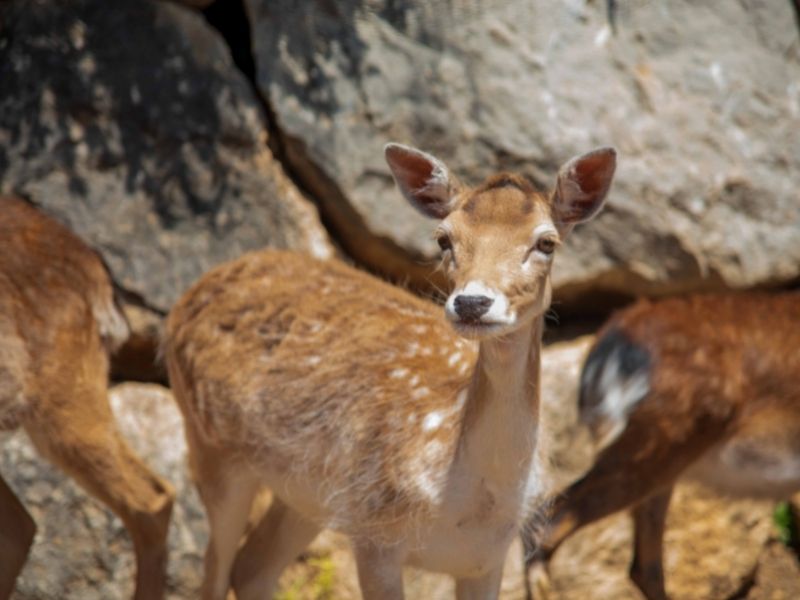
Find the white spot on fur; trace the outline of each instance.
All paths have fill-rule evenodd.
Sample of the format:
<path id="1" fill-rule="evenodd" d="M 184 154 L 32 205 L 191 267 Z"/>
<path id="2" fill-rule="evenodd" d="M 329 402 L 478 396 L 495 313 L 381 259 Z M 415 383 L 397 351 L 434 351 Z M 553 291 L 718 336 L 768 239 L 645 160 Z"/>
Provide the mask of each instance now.
<path id="1" fill-rule="evenodd" d="M 412 324 L 411 329 L 413 333 L 421 335 L 424 334 L 427 330 L 427 326 L 418 324 L 417 325 L 413 325 Z"/>
<path id="2" fill-rule="evenodd" d="M 319 356 L 311 356 L 306 359 L 305 363 L 311 366 L 315 366 L 319 364 L 322 360 L 323 359 Z"/>
<path id="3" fill-rule="evenodd" d="M 411 342 L 408 346 L 407 345 L 406 356 L 411 357 L 415 356 L 418 354 L 420 346 L 417 342 Z"/>
<path id="4" fill-rule="evenodd" d="M 415 481 L 416 486 L 428 500 L 437 501 L 440 493 L 439 487 L 436 483 L 436 480 L 432 473 L 424 471 L 419 473 Z"/>
<path id="5" fill-rule="evenodd" d="M 432 440 L 425 445 L 414 461 L 412 470 L 413 476 L 412 480 L 416 488 L 429 500 L 435 502 L 439 500 L 442 492 L 442 479 L 439 468 L 445 447 L 443 443 L 437 440 Z"/>
<path id="6" fill-rule="evenodd" d="M 413 399 L 419 399 L 428 396 L 430 393 L 430 389 L 426 387 L 422 387 L 414 390 L 411 395 Z"/>
<path id="7" fill-rule="evenodd" d="M 393 379 L 401 379 L 407 377 L 409 374 L 409 370 L 405 368 L 396 368 L 389 372 L 389 377 Z"/>
<path id="8" fill-rule="evenodd" d="M 451 355 L 448 360 L 448 364 L 451 368 L 452 367 L 461 360 L 462 356 L 462 352 L 456 352 L 452 354 Z"/>
<path id="9" fill-rule="evenodd" d="M 434 411 L 427 414 L 424 419 L 422 425 L 423 431 L 428 432 L 434 431 L 440 427 L 444 420 L 444 415 L 442 411 Z"/>

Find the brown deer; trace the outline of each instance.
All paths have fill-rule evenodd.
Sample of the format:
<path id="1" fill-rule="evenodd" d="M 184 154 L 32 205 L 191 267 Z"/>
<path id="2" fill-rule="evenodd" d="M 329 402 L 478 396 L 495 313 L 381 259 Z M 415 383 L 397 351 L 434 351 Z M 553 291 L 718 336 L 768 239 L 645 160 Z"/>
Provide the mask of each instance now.
<path id="1" fill-rule="evenodd" d="M 602 448 L 589 472 L 555 498 L 550 519 L 540 541 L 526 537 L 526 557 L 539 596 L 547 596 L 546 563 L 562 542 L 581 527 L 621 510 L 632 509 L 634 524 L 634 558 L 629 572 L 632 580 L 649 600 L 666 598 L 662 563 L 662 545 L 666 515 L 674 483 L 682 475 L 697 479 L 727 494 L 785 499 L 800 488 L 800 292 L 701 295 L 657 301 L 641 301 L 613 316 L 601 331 L 586 360 L 580 380 L 579 415 Z"/>
<path id="2" fill-rule="evenodd" d="M 23 427 L 40 454 L 65 472 L 121 518 L 133 539 L 137 560 L 136 599 L 146 600 L 162 597 L 165 580 L 166 537 L 173 499 L 172 487 L 151 472 L 130 449 L 118 431 L 106 396 L 110 353 L 128 337 L 128 323 L 115 302 L 112 283 L 100 256 L 65 227 L 25 202 L 14 198 L 0 198 L 0 431 Z M 18 574 L 23 566 L 35 534 L 36 524 L 6 483 L 0 477 L 0 598 L 10 598 Z"/>
<path id="3" fill-rule="evenodd" d="M 497 597 L 506 550 L 541 486 L 535 457 L 539 403 L 538 389 L 542 317 L 550 302 L 550 268 L 557 247 L 575 223 L 589 219 L 600 209 L 615 170 L 615 151 L 605 148 L 573 159 L 561 169 L 553 194 L 540 194 L 526 178 L 511 173 L 492 176 L 476 189 L 460 185 L 440 160 L 416 149 L 390 143 L 384 154 L 400 189 L 411 204 L 427 216 L 441 220 L 436 236 L 444 257 L 444 268 L 454 288 L 443 311 L 397 288 L 336 261 L 321 262 L 301 255 L 274 251 L 255 252 L 210 271 L 184 295 L 168 316 L 165 352 L 171 383 L 185 417 L 191 464 L 211 524 L 203 597 L 222 600 L 232 585 L 239 600 L 269 597 L 281 572 L 325 526 L 346 533 L 352 541 L 361 589 L 366 598 L 403 598 L 401 571 L 405 563 L 454 575 L 459 599 Z M 264 483 L 275 493 L 272 506 L 239 547 L 255 492 Z"/>

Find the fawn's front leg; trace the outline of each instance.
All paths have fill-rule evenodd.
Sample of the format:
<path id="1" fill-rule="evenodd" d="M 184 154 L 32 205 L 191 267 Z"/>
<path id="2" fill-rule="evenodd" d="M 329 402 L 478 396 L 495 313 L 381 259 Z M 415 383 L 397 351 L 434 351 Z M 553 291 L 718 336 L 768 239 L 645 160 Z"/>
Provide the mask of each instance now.
<path id="1" fill-rule="evenodd" d="M 500 588 L 503 570 L 503 563 L 480 577 L 474 578 L 466 578 L 458 579 L 456 583 L 456 596 L 457 600 L 496 600 L 499 595 Z"/>

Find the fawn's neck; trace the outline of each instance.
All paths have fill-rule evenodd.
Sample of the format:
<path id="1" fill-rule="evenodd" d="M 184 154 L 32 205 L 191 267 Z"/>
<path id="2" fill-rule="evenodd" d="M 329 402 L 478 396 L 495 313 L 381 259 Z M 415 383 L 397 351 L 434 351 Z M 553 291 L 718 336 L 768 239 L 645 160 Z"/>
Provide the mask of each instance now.
<path id="1" fill-rule="evenodd" d="M 530 325 L 500 338 L 481 342 L 475 374 L 469 387 L 461 446 L 471 471 L 504 488 L 519 486 L 519 491 L 524 494 L 536 445 L 539 407 L 539 380 L 541 339 L 543 327 L 543 317 L 537 317 Z"/>

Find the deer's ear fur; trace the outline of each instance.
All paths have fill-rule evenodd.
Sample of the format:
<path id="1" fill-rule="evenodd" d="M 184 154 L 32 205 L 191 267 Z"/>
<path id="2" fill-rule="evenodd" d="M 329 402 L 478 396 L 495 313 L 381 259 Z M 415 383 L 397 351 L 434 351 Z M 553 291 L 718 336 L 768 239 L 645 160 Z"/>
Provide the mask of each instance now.
<path id="1" fill-rule="evenodd" d="M 384 148 L 385 158 L 400 190 L 413 207 L 428 217 L 442 219 L 448 215 L 453 207 L 457 183 L 443 162 L 433 156 L 418 149 L 395 143 L 389 143 Z"/>
<path id="2" fill-rule="evenodd" d="M 616 151 L 609 147 L 603 147 L 573 158 L 563 165 L 559 171 L 553 199 L 553 208 L 554 216 L 560 227 L 568 231 L 577 223 L 588 221 L 599 212 L 609 191 L 616 167 Z"/>

